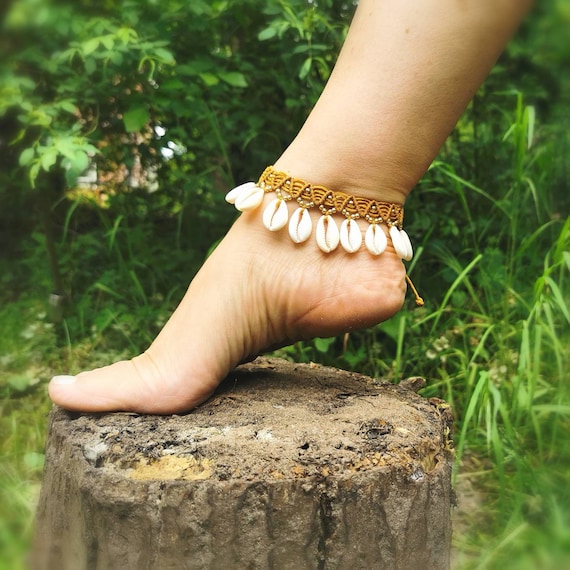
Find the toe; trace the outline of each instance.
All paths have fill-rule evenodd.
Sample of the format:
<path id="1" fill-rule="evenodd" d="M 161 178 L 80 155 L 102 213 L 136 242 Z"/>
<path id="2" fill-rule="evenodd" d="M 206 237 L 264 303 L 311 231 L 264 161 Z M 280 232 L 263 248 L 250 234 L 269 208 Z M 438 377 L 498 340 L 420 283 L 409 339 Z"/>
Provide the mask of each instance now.
<path id="1" fill-rule="evenodd" d="M 203 385 L 197 384 L 189 388 L 184 379 L 169 378 L 167 374 L 161 374 L 150 357 L 145 353 L 131 360 L 118 362 L 109 366 L 81 373 L 76 376 L 57 376 L 52 379 L 48 387 L 49 395 L 55 403 L 66 409 L 87 412 L 127 411 L 162 414 L 186 411 L 194 407 L 206 399 L 213 389 Z"/>
<path id="2" fill-rule="evenodd" d="M 136 369 L 130 361 L 122 361 L 111 365 L 73 376 L 55 376 L 51 381 L 48 388 L 49 394 L 53 401 L 61 407 L 71 410 L 90 412 L 97 411 L 116 411 L 136 408 L 141 404 L 139 400 L 140 392 L 136 385 L 140 383 Z"/>

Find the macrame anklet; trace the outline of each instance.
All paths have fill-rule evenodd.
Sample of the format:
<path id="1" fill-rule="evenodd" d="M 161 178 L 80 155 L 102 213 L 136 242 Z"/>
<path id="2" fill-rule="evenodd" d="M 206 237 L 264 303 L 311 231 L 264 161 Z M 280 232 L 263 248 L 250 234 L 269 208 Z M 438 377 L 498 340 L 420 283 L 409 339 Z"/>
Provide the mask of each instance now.
<path id="1" fill-rule="evenodd" d="M 311 184 L 277 171 L 270 166 L 265 169 L 257 183 L 249 182 L 232 189 L 226 196 L 226 200 L 242 212 L 255 210 L 260 206 L 266 193 L 275 192 L 276 197 L 263 211 L 263 223 L 269 231 L 279 231 L 287 225 L 290 237 L 296 243 L 301 243 L 310 238 L 313 226 L 308 209 L 318 208 L 322 214 L 317 223 L 316 232 L 317 245 L 323 252 L 328 253 L 336 249 L 339 244 L 350 254 L 359 250 L 363 241 L 361 229 L 357 220 L 362 219 L 368 223 L 364 240 L 367 250 L 373 255 L 381 255 L 387 247 L 387 239 L 384 230 L 378 226 L 385 223 L 388 227 L 391 240 L 397 255 L 408 262 L 413 258 L 413 249 L 409 238 L 403 227 L 404 205 L 350 195 L 343 192 L 332 191 L 323 186 Z M 411 286 L 416 298 L 416 304 L 421 307 L 424 303 L 406 274 L 406 279 Z M 287 201 L 297 201 L 298 207 L 289 218 Z M 346 217 L 339 229 L 333 217 L 334 213 Z"/>

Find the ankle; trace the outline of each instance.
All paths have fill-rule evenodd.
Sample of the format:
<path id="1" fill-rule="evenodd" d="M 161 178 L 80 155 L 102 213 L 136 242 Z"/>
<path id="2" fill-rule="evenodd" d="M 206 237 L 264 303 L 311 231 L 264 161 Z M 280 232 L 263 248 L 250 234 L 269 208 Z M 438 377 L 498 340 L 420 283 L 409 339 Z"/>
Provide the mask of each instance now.
<path id="1" fill-rule="evenodd" d="M 333 160 L 326 160 L 311 154 L 300 154 L 296 147 L 291 146 L 285 152 L 274 164 L 275 170 L 283 172 L 311 183 L 325 186 L 331 190 L 343 192 L 356 196 L 400 204 L 404 204 L 406 199 L 412 188 L 411 182 L 393 174 L 387 169 L 383 169 L 376 163 L 363 161 L 362 157 L 344 157 Z"/>

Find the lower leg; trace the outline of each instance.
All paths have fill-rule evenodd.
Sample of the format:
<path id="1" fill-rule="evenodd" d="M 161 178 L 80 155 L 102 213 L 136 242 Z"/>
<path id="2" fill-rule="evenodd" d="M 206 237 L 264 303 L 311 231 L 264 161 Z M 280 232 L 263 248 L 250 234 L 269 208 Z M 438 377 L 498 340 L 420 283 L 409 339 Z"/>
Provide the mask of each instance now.
<path id="1" fill-rule="evenodd" d="M 360 0 L 354 19 L 332 75 L 316 105 L 298 136 L 275 164 L 276 168 L 337 190 L 402 203 L 429 166 L 474 94 L 498 58 L 507 41 L 530 6 L 531 0 L 453 0 L 443 3 L 437 0 Z"/>
<path id="2" fill-rule="evenodd" d="M 364 250 L 351 254 L 339 251 L 324 255 L 312 240 L 297 246 L 283 232 L 269 233 L 262 225 L 260 211 L 243 213 L 193 281 L 179 307 L 148 350 L 136 358 L 73 377 L 63 377 L 50 383 L 50 395 L 56 403 L 71 409 L 90 411 L 125 410 L 154 413 L 169 413 L 188 410 L 208 397 L 228 371 L 242 360 L 274 346 L 316 336 L 331 336 L 348 330 L 368 326 L 391 317 L 401 306 L 405 289 L 403 264 L 390 245 L 377 259 Z M 448 3 L 444 14 L 437 0 L 418 2 L 362 0 L 337 65 L 321 98 L 294 142 L 275 164 L 276 169 L 331 189 L 381 200 L 401 203 L 424 172 L 523 13 L 519 0 L 475 0 Z"/>

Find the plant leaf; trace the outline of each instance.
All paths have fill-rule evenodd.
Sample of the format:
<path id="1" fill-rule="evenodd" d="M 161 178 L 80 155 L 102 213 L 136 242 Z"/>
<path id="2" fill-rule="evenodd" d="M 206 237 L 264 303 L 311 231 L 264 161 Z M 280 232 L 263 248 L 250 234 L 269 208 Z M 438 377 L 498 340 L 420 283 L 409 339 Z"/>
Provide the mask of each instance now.
<path id="1" fill-rule="evenodd" d="M 248 86 L 246 78 L 242 73 L 238 72 L 222 72 L 218 75 L 223 81 L 234 87 L 244 88 Z"/>
<path id="2" fill-rule="evenodd" d="M 329 349 L 329 348 L 334 341 L 334 337 L 332 338 L 315 338 L 314 343 L 315 347 L 319 352 L 323 353 L 327 353 Z"/>
<path id="3" fill-rule="evenodd" d="M 258 35 L 258 40 L 261 41 L 265 41 L 270 39 L 276 36 L 277 35 L 277 31 L 274 27 L 270 26 L 261 31 Z"/>
<path id="4" fill-rule="evenodd" d="M 302 79 L 306 78 L 310 71 L 312 66 L 312 59 L 313 58 L 310 57 L 306 58 L 299 72 L 299 78 Z"/>
<path id="5" fill-rule="evenodd" d="M 127 132 L 139 132 L 148 122 L 150 118 L 147 108 L 139 105 L 131 108 L 124 114 L 123 119 L 124 124 Z"/>
<path id="6" fill-rule="evenodd" d="M 24 151 L 20 154 L 19 161 L 19 165 L 22 166 L 26 166 L 31 163 L 35 155 L 35 149 L 32 147 L 31 147 L 24 149 Z"/>

